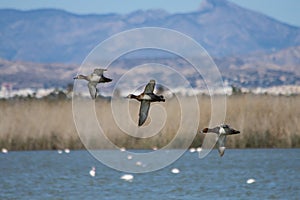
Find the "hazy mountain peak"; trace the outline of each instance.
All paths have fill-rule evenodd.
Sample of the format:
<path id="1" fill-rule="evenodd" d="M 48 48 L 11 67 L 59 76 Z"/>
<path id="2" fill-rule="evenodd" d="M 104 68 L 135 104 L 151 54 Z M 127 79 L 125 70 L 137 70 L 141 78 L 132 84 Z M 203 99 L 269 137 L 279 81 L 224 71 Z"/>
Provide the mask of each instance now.
<path id="1" fill-rule="evenodd" d="M 231 3 L 226 0 L 202 0 L 202 2 L 201 2 L 199 10 L 202 11 L 206 11 L 215 9 L 217 7 L 227 7 L 231 5 Z"/>
<path id="2" fill-rule="evenodd" d="M 290 26 L 253 11 L 242 8 L 231 2 L 226 0 L 202 0 L 200 10 L 196 12 L 175 14 L 170 14 L 163 10 L 140 10 L 124 15 L 117 14 L 95 15 L 77 15 L 61 10 L 42 10 L 30 11 L 0 10 L 0 19 L 5 19 L 0 21 L 0 57 L 10 60 L 18 60 L 38 62 L 48 62 L 81 63 L 87 54 L 100 42 L 117 33 L 134 28 L 152 26 L 172 29 L 188 35 L 201 44 L 211 55 L 219 57 L 248 54 L 254 52 L 271 52 L 292 46 L 300 45 L 300 28 Z"/>
<path id="3" fill-rule="evenodd" d="M 131 13 L 125 16 L 126 17 L 128 22 L 136 24 L 140 24 L 150 20 L 158 20 L 163 18 L 169 15 L 165 10 L 159 9 L 151 9 L 147 10 L 138 10 Z"/>

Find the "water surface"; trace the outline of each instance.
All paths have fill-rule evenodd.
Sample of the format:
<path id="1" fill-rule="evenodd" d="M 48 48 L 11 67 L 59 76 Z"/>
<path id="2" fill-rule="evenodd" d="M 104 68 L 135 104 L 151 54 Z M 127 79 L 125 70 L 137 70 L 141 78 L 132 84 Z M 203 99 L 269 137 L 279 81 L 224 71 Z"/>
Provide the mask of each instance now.
<path id="1" fill-rule="evenodd" d="M 223 158 L 219 157 L 218 153 L 214 150 L 205 159 L 199 159 L 197 153 L 186 152 L 180 159 L 164 169 L 153 172 L 141 174 L 135 174 L 132 183 L 119 179 L 124 173 L 110 168 L 95 159 L 86 151 L 72 151 L 68 154 L 64 153 L 60 154 L 55 151 L 43 151 L 9 152 L 5 154 L 0 154 L 0 199 L 298 199 L 300 195 L 300 149 L 258 149 L 236 150 L 227 149 Z M 96 166 L 96 177 L 90 177 L 89 171 L 92 166 Z M 172 168 L 178 168 L 181 172 L 177 174 L 171 173 Z M 254 183 L 247 185 L 246 181 L 251 178 L 255 179 Z"/>

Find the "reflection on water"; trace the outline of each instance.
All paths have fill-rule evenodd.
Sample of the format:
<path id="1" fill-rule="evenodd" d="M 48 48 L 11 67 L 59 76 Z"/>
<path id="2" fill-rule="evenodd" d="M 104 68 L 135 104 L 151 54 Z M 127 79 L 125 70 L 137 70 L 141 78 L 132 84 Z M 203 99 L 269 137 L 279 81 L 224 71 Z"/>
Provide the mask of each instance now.
<path id="1" fill-rule="evenodd" d="M 224 157 L 220 158 L 215 150 L 203 159 L 199 159 L 196 151 L 192 153 L 188 151 L 181 158 L 171 165 L 161 170 L 149 173 L 139 174 L 131 174 L 135 177 L 130 181 L 124 181 L 121 177 L 126 174 L 106 167 L 95 159 L 86 151 L 72 151 L 68 154 L 54 151 L 9 152 L 6 154 L 0 153 L 0 199 L 152 199 L 156 198 L 163 199 L 297 199 L 300 195 L 300 175 L 299 170 L 300 164 L 299 149 L 267 149 L 233 150 L 228 149 Z M 89 173 L 92 167 L 96 167 L 96 174 L 93 178 Z M 178 169 L 179 173 L 171 173 L 174 168 Z M 133 156 L 128 162 L 137 162 Z M 255 179 L 252 183 L 246 183 L 251 179 Z"/>

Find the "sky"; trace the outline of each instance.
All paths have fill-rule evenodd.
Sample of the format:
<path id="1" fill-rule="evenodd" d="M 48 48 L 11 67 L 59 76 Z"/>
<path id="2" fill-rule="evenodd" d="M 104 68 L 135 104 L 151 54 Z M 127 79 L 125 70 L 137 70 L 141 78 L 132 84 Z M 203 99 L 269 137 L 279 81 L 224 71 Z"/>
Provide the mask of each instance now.
<path id="1" fill-rule="evenodd" d="M 163 9 L 170 13 L 182 13 L 194 11 L 198 9 L 202 0 L 25 0 L 0 0 L 0 9 L 11 8 L 22 10 L 27 10 L 45 8 L 54 8 L 61 9 L 78 14 L 102 14 L 113 13 L 126 14 L 140 9 L 144 10 L 153 9 Z M 300 0 L 228 0 L 242 7 L 259 12 L 283 22 L 300 27 Z"/>

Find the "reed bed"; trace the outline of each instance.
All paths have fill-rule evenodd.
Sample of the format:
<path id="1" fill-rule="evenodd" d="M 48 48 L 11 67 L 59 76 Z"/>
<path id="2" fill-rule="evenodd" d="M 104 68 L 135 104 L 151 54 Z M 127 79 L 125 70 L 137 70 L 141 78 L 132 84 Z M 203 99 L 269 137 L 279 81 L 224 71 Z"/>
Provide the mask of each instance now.
<path id="1" fill-rule="evenodd" d="M 110 148 L 109 144 L 98 137 L 100 133 L 94 133 L 90 134 L 88 130 L 84 133 L 78 134 L 76 128 L 73 117 L 71 100 L 48 100 L 28 99 L 26 100 L 4 100 L 0 101 L 0 148 L 6 148 L 10 150 L 34 150 L 41 149 L 45 150 L 54 149 Z M 279 96 L 242 94 L 227 97 L 227 109 L 225 122 L 229 124 L 236 129 L 240 130 L 241 134 L 228 137 L 226 145 L 230 148 L 300 148 L 300 96 Z M 195 108 L 191 106 L 193 100 L 188 97 L 182 97 L 180 101 L 176 98 L 169 99 L 164 103 L 157 103 L 155 108 L 150 111 L 150 117 L 146 120 L 145 126 L 151 123 L 156 123 L 155 121 L 161 117 L 167 116 L 166 120 L 159 132 L 150 137 L 143 138 L 139 137 L 135 137 L 127 133 L 116 123 L 114 115 L 111 110 L 111 100 L 99 99 L 95 102 L 95 111 L 97 118 L 105 136 L 113 144 L 119 147 L 149 149 L 154 147 L 161 148 L 167 146 L 174 138 L 178 138 L 171 148 L 182 148 L 191 142 L 187 139 L 194 135 L 191 146 L 196 147 L 201 146 L 204 136 L 196 132 L 209 125 L 210 118 L 211 100 L 208 96 L 202 95 L 197 98 L 200 110 L 199 114 L 198 129 L 192 130 L 196 118 L 190 117 L 182 117 L 183 113 L 180 109 L 183 108 L 192 113 Z M 136 123 L 138 115 L 139 103 L 131 100 L 120 99 L 113 103 L 118 106 L 128 103 L 129 113 L 130 117 L 126 116 L 123 111 L 118 113 L 118 117 L 124 120 L 124 124 Z M 184 133 L 178 136 L 178 130 L 181 125 Z M 89 120 L 89 116 L 84 116 L 84 119 Z M 184 121 L 183 125 L 179 123 Z M 142 131 L 138 134 L 143 134 Z"/>

